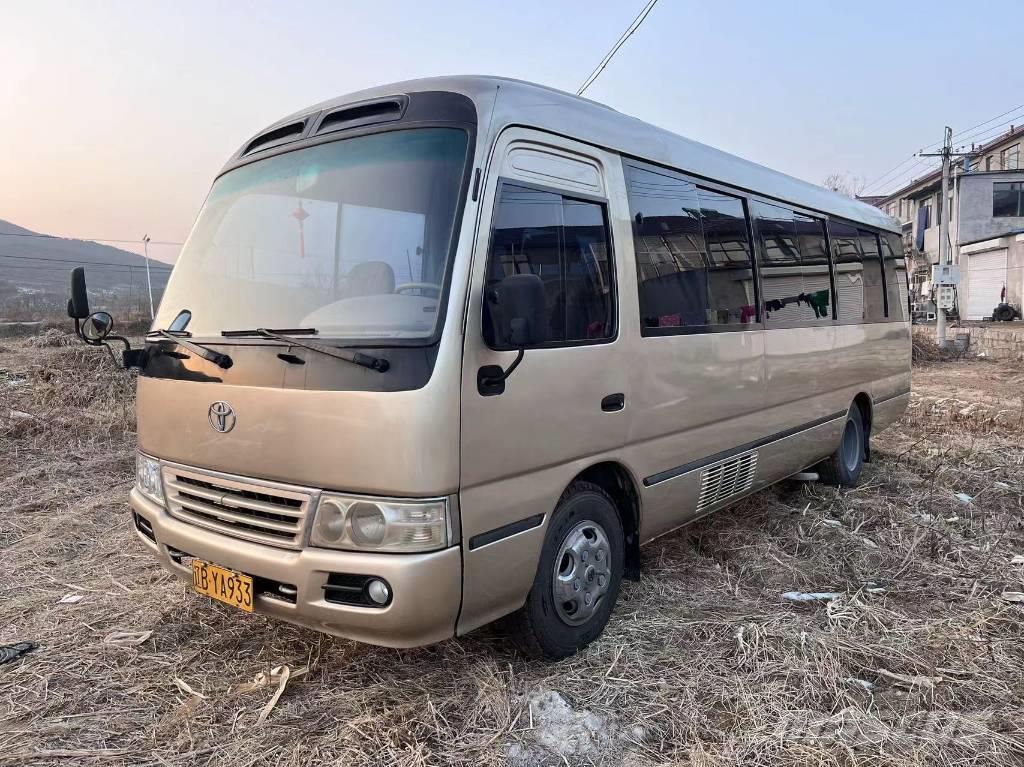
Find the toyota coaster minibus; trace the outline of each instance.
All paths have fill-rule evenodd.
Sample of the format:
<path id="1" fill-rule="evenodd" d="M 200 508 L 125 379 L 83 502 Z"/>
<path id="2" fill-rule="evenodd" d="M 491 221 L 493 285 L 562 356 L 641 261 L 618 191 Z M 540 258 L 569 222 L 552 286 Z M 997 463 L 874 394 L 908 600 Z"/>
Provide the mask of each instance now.
<path id="1" fill-rule="evenodd" d="M 597 103 L 537 85 L 491 77 L 450 77 L 387 85 L 320 104 L 273 124 L 245 143 L 219 173 L 178 260 L 142 348 L 113 335 L 110 314 L 89 312 L 84 272 L 74 271 L 69 311 L 82 338 L 95 345 L 122 342 L 125 366 L 138 368 L 138 464 L 129 520 L 141 546 L 198 592 L 230 605 L 364 642 L 407 648 L 458 636 L 506 615 L 524 649 L 552 659 L 572 654 L 603 632 L 624 579 L 640 577 L 640 545 L 805 469 L 836 485 L 856 485 L 875 434 L 895 421 L 909 402 L 910 356 L 906 271 L 898 222 L 869 206 L 640 122 Z"/>

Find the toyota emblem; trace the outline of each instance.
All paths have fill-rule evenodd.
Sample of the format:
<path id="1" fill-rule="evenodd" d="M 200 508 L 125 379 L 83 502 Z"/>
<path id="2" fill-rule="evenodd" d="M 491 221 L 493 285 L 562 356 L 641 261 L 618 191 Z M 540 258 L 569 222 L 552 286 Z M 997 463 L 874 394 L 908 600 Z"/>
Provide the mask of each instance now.
<path id="1" fill-rule="evenodd" d="M 211 404 L 209 408 L 209 421 L 212 428 L 216 431 L 222 433 L 230 432 L 234 428 L 236 421 L 236 417 L 232 407 L 226 402 L 222 401 L 218 401 Z"/>

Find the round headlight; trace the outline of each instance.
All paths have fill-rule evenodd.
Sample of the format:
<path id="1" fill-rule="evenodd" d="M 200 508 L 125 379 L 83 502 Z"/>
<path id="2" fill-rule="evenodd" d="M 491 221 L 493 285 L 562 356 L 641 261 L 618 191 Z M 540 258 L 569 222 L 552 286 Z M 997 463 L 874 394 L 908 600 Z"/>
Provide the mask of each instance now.
<path id="1" fill-rule="evenodd" d="M 321 503 L 316 516 L 317 525 L 317 532 L 322 540 L 329 543 L 339 542 L 343 538 L 345 531 L 345 510 L 338 504 L 331 500 Z"/>
<path id="2" fill-rule="evenodd" d="M 383 542 L 386 531 L 386 523 L 384 515 L 377 506 L 369 503 L 359 502 L 352 506 L 350 512 L 350 520 L 353 540 L 357 543 L 363 545 L 375 545 Z"/>

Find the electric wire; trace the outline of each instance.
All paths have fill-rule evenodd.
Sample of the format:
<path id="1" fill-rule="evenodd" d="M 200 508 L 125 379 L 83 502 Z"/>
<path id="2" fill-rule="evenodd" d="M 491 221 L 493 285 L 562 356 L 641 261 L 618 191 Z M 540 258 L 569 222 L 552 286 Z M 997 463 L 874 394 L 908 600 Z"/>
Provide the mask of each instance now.
<path id="1" fill-rule="evenodd" d="M 582 96 L 589 87 L 593 84 L 625 42 L 637 31 L 656 4 L 658 0 L 650 0 L 630 25 L 576 92 L 576 96 Z"/>

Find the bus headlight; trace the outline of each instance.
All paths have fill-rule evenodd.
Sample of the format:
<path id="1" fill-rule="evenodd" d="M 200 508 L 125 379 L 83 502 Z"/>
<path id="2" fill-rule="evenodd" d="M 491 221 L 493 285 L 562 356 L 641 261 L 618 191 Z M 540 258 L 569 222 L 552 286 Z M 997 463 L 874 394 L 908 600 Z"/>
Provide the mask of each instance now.
<path id="1" fill-rule="evenodd" d="M 448 504 L 446 499 L 412 500 L 366 499 L 324 493 L 318 504 L 310 540 L 311 546 L 345 550 L 368 551 L 387 553 L 408 553 L 432 551 L 449 546 Z"/>
<path id="2" fill-rule="evenodd" d="M 140 492 L 148 498 L 161 506 L 165 505 L 160 464 L 158 460 L 138 452 L 136 452 L 136 485 Z"/>

